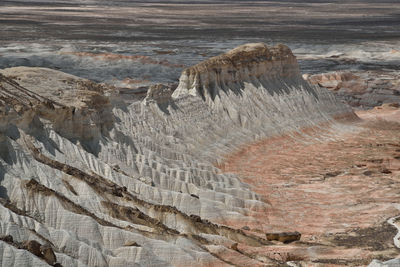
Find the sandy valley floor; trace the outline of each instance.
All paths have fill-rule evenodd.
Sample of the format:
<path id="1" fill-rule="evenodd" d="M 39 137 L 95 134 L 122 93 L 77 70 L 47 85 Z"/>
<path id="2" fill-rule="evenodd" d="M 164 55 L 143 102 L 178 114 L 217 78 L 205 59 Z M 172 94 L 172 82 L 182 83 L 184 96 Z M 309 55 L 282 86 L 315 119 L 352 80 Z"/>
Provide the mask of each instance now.
<path id="1" fill-rule="evenodd" d="M 298 136 L 263 141 L 247 146 L 240 151 L 227 157 L 226 162 L 221 167 L 224 171 L 240 174 L 245 182 L 253 185 L 253 190 L 265 197 L 265 201 L 271 204 L 271 209 L 266 213 L 255 212 L 252 216 L 257 216 L 262 225 L 249 225 L 251 230 L 256 232 L 261 229 L 265 231 L 298 231 L 302 233 L 302 242 L 291 247 L 283 247 L 277 258 L 302 258 L 312 260 L 314 254 L 326 254 L 315 262 L 358 265 L 368 264 L 372 258 L 389 258 L 398 256 L 399 249 L 394 246 L 393 239 L 397 231 L 387 220 L 400 214 L 400 197 L 399 193 L 400 173 L 400 110 L 395 107 L 386 107 L 358 113 L 363 120 L 359 124 L 358 130 L 335 137 L 335 133 L 325 133 L 325 137 L 313 142 L 309 136 L 320 136 L 322 130 L 315 129 L 308 132 L 307 138 Z M 232 221 L 231 226 L 241 226 L 242 222 Z"/>

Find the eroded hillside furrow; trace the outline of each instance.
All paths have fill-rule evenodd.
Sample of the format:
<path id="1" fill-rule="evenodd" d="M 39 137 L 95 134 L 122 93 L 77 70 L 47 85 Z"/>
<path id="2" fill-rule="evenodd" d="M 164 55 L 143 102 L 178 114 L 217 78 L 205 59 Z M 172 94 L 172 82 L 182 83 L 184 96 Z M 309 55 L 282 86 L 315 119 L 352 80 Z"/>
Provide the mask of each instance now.
<path id="1" fill-rule="evenodd" d="M 267 240 L 259 237 L 247 235 L 241 229 L 234 229 L 221 225 L 214 224 L 195 215 L 188 215 L 180 211 L 175 207 L 162 205 L 158 205 L 142 200 L 128 192 L 126 187 L 122 187 L 98 175 L 94 174 L 90 175 L 76 168 L 49 158 L 41 153 L 29 140 L 25 139 L 25 143 L 32 153 L 35 159 L 44 164 L 61 171 L 85 182 L 90 186 L 100 195 L 104 197 L 104 194 L 120 198 L 124 198 L 129 201 L 133 202 L 140 207 L 144 208 L 150 212 L 155 213 L 157 220 L 145 214 L 139 210 L 121 206 L 115 203 L 101 202 L 104 206 L 110 209 L 110 213 L 116 217 L 123 217 L 115 209 L 109 208 L 114 205 L 124 213 L 133 213 L 137 212 L 140 220 L 145 220 L 147 225 L 178 235 L 179 231 L 173 230 L 167 227 L 159 221 L 164 219 L 166 214 L 173 214 L 178 224 L 181 220 L 187 229 L 191 229 L 187 233 L 196 233 L 215 234 L 225 236 L 226 238 L 253 246 L 258 246 L 271 244 Z M 43 189 L 43 186 L 35 183 L 35 180 L 31 180 L 26 186 L 29 188 L 34 187 L 35 191 L 51 194 L 56 194 L 57 197 L 64 199 L 64 197 L 49 189 L 50 191 Z M 103 225 L 108 226 L 112 226 L 98 218 L 94 215 L 84 210 L 67 200 L 65 202 L 72 205 L 73 208 L 98 220 Z"/>
<path id="2" fill-rule="evenodd" d="M 35 180 L 31 179 L 30 181 L 25 184 L 25 186 L 28 190 L 30 192 L 33 194 L 42 194 L 45 196 L 53 196 L 57 198 L 64 207 L 65 208 L 70 211 L 76 213 L 91 217 L 92 218 L 101 225 L 105 226 L 114 227 L 119 227 L 112 223 L 98 217 L 92 213 L 83 208 L 79 205 L 76 204 L 64 196 L 58 193 L 51 189 L 46 187 L 39 183 Z"/>
<path id="3" fill-rule="evenodd" d="M 259 266 L 253 262 L 245 265 L 238 265 L 229 261 L 223 253 L 214 253 L 207 247 L 214 244 L 210 241 L 194 233 L 218 235 L 224 236 L 231 240 L 252 246 L 271 245 L 266 239 L 247 235 L 241 230 L 234 229 L 224 226 L 213 224 L 206 220 L 202 220 L 199 216 L 191 215 L 189 216 L 170 206 L 156 205 L 141 200 L 127 192 L 125 188 L 122 188 L 104 178 L 97 175 L 89 175 L 77 169 L 49 158 L 40 153 L 29 140 L 25 139 L 26 144 L 32 153 L 35 159 L 44 164 L 57 169 L 86 182 L 92 187 L 96 187 L 96 191 L 101 194 L 107 193 L 114 196 L 127 198 L 132 201 L 152 211 L 157 211 L 162 214 L 167 213 L 172 213 L 176 215 L 178 220 L 186 221 L 194 226 L 189 232 L 183 233 L 167 227 L 158 220 L 147 215 L 136 208 L 126 207 L 115 203 L 103 201 L 101 203 L 108 211 L 111 216 L 118 219 L 148 226 L 154 229 L 156 232 L 148 233 L 142 232 L 143 235 L 154 238 L 161 234 L 161 239 L 168 240 L 169 234 L 174 240 L 179 236 L 189 239 L 198 244 L 198 246 L 209 252 L 213 256 L 226 263 L 233 266 Z M 31 179 L 25 186 L 32 194 L 43 194 L 46 196 L 54 196 L 59 199 L 61 203 L 64 207 L 72 212 L 88 216 L 92 218 L 100 224 L 104 226 L 122 228 L 100 218 L 65 197 Z M 239 253 L 248 258 L 260 263 L 264 266 L 264 261 L 257 260 L 255 257 L 243 252 Z M 137 229 L 125 226 L 125 230 L 141 231 Z M 272 261 L 268 259 L 268 264 Z M 225 248 L 229 250 L 232 248 Z"/>
<path id="4" fill-rule="evenodd" d="M 31 180 L 24 185 L 32 195 L 41 194 L 47 197 L 56 197 L 64 208 L 74 213 L 90 217 L 100 224 L 106 227 L 112 227 L 127 231 L 131 231 L 140 233 L 144 236 L 164 240 L 170 242 L 174 240 L 175 242 L 180 237 L 186 238 L 198 244 L 201 249 L 208 251 L 207 247 L 202 246 L 205 244 L 207 245 L 211 243 L 206 239 L 196 235 L 190 234 L 181 234 L 177 231 L 169 228 L 164 225 L 159 221 L 148 216 L 136 209 L 123 206 L 108 202 L 101 202 L 109 211 L 112 217 L 131 222 L 135 224 L 142 224 L 154 228 L 155 232 L 145 232 L 130 226 L 124 227 L 123 228 L 103 219 L 102 219 L 80 206 L 74 203 L 66 197 L 43 185 L 34 180 Z M 68 254 L 68 252 L 59 249 L 49 240 L 38 234 L 33 230 L 29 229 L 32 231 L 41 239 L 55 248 L 55 251 Z M 14 242 L 12 245 L 17 248 L 24 247 Z M 223 258 L 217 255 L 212 255 L 224 262 Z M 140 247 L 140 244 L 134 245 Z"/>
<path id="5" fill-rule="evenodd" d="M 18 67 L 0 70 L 0 198 L 10 201 L 0 209 L 9 219 L 0 219 L 0 234 L 13 236 L 19 242 L 32 239 L 40 242 L 52 244 L 58 262 L 65 266 L 227 266 L 280 266 L 291 260 L 310 260 L 296 253 L 307 249 L 307 244 L 301 242 L 295 226 L 282 233 L 275 233 L 274 221 L 277 216 L 289 222 L 300 220 L 291 214 L 278 213 L 271 199 L 237 172 L 224 172 L 225 159 L 249 144 L 267 141 L 271 148 L 280 147 L 279 139 L 285 136 L 308 143 L 324 142 L 358 129 L 358 118 L 348 106 L 339 101 L 326 89 L 311 85 L 301 77 L 297 60 L 288 47 L 281 45 L 271 47 L 258 43 L 244 45 L 183 70 L 179 84 L 157 85 L 149 87 L 144 98 L 133 93 L 128 97 L 115 88 L 49 69 Z M 4 244 L 1 251 L 4 255 L 20 255 L 17 248 Z M 258 160 L 250 156 L 241 162 L 245 166 L 250 166 Z M 17 265 L 18 261 L 5 260 L 5 264 Z M 270 235 L 276 235 L 282 239 L 267 240 Z M 280 195 L 280 191 L 271 191 L 271 195 Z M 281 243 L 292 240 L 293 244 Z M 285 190 L 292 192 L 289 185 Z"/>

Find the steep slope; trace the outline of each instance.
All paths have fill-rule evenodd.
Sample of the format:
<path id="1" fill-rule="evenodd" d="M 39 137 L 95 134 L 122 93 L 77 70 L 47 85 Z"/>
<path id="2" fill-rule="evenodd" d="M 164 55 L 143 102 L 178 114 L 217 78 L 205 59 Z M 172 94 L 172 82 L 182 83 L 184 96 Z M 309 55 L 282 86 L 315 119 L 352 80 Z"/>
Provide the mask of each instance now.
<path id="1" fill-rule="evenodd" d="M 228 265 L 247 266 L 276 266 L 278 262 L 267 255 L 248 254 L 238 249 L 238 244 L 254 247 L 273 246 L 264 235 L 227 226 L 231 220 L 255 226 L 261 231 L 266 229 L 265 221 L 257 221 L 257 214 L 263 214 L 270 211 L 270 204 L 233 174 L 223 173 L 214 165 L 246 143 L 264 138 L 299 132 L 307 128 L 322 127 L 336 131 L 348 129 L 340 121 L 357 120 L 357 116 L 325 89 L 312 86 L 302 79 L 296 60 L 290 49 L 283 45 L 269 48 L 264 44 L 248 44 L 184 70 L 177 88 L 171 85 L 159 85 L 150 87 L 145 98 L 55 71 L 35 68 L 13 68 L 0 71 L 1 128 L 0 181 L 1 210 L 0 234 L 13 236 L 13 242 L 0 241 L 3 265 L 17 265 L 26 260 L 38 267 L 37 255 L 20 250 L 30 250 L 19 244 L 27 240 L 34 240 L 51 246 L 59 263 L 65 266 L 87 265 L 92 266 L 220 266 Z"/>

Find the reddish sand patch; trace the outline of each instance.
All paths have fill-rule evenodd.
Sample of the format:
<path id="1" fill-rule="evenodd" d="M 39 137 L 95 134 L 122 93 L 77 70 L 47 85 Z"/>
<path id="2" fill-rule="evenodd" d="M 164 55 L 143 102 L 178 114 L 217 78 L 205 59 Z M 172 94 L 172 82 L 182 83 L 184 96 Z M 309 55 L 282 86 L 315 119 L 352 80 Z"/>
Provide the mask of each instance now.
<path id="1" fill-rule="evenodd" d="M 399 103 L 395 103 L 391 104 L 385 104 L 381 106 L 375 108 L 371 110 L 361 111 L 357 111 L 357 115 L 361 118 L 366 119 L 364 120 L 378 119 L 382 119 L 391 121 L 400 122 L 400 110 L 398 107 Z"/>
<path id="2" fill-rule="evenodd" d="M 352 265 L 365 264 L 375 257 L 393 257 L 398 254 L 393 244 L 393 237 L 397 231 L 386 224 L 387 219 L 399 214 L 400 194 L 400 121 L 400 112 L 386 109 L 386 113 L 380 109 L 360 114 L 366 119 L 360 126 L 360 131 L 342 134 L 338 134 L 334 140 L 316 140 L 309 142 L 311 138 L 285 137 L 265 140 L 245 147 L 239 151 L 226 157 L 225 162 L 219 166 L 225 172 L 240 174 L 242 181 L 253 186 L 253 190 L 263 196 L 265 202 L 271 205 L 267 212 L 254 211 L 250 216 L 257 218 L 257 223 L 233 220 L 223 223 L 239 228 L 248 225 L 253 232 L 259 234 L 268 232 L 297 231 L 302 233 L 301 242 L 294 243 L 290 246 L 257 248 L 258 253 L 269 254 L 278 253 L 276 257 L 295 257 L 327 264 Z M 308 131 L 308 137 L 317 136 L 316 132 Z M 379 120 L 375 120 L 375 113 L 379 113 Z M 283 256 L 279 253 L 289 253 L 291 256 Z M 346 259 L 342 263 L 333 259 Z M 392 121 L 384 121 L 385 115 Z M 325 246 L 322 250 L 321 245 Z"/>

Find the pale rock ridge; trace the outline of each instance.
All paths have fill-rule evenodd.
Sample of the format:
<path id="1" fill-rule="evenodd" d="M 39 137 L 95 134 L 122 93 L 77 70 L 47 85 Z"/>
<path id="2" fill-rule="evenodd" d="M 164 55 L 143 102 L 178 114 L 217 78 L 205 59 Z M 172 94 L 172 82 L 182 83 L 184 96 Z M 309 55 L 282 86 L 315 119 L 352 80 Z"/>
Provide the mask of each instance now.
<path id="1" fill-rule="evenodd" d="M 10 206 L 0 205 L 0 235 L 11 235 L 19 242 L 33 239 L 43 243 L 43 237 L 53 244 L 57 260 L 64 266 L 188 266 L 223 266 L 233 264 L 244 266 L 276 266 L 276 262 L 264 257 L 260 260 L 238 252 L 231 247 L 235 243 L 257 246 L 269 245 L 268 240 L 243 231 L 224 226 L 231 218 L 264 232 L 268 222 L 257 221 L 257 214 L 271 212 L 270 206 L 235 175 L 221 172 L 214 164 L 239 146 L 260 138 L 275 136 L 325 124 L 337 132 L 348 128 L 334 118 L 356 119 L 350 108 L 339 101 L 325 89 L 313 87 L 301 79 L 295 58 L 287 47 L 268 48 L 263 44 L 246 45 L 183 72 L 179 86 L 175 91 L 173 86 L 158 85 L 149 89 L 145 98 L 125 99 L 110 88 L 52 70 L 33 68 L 18 68 L 2 70 L 0 94 L 2 100 L 0 158 L 0 197 L 10 200 Z M 3 255 L 16 255 L 15 250 L 0 240 Z M 3 256 L 5 265 L 15 265 L 19 262 Z M 237 256 L 237 262 L 230 262 L 232 252 Z M 32 237 L 32 228 L 42 237 Z M 139 246 L 124 246 L 134 242 Z"/>
<path id="2" fill-rule="evenodd" d="M 295 57 L 287 46 L 281 44 L 274 47 L 268 48 L 266 44 L 262 43 L 254 43 L 240 46 L 222 55 L 211 58 L 192 67 L 185 69 L 182 73 L 179 84 L 173 95 L 174 98 L 187 94 L 202 96 L 207 102 L 209 99 L 214 100 L 221 90 L 225 91 L 230 89 L 238 94 L 246 82 L 252 83 L 258 80 L 271 80 L 291 78 L 298 78 L 299 72 L 297 62 Z"/>
<path id="3" fill-rule="evenodd" d="M 215 57 L 200 63 L 183 71 L 177 88 L 172 95 L 171 107 L 169 111 L 176 128 L 182 128 L 178 132 L 186 139 L 185 144 L 191 144 L 193 153 L 215 161 L 222 154 L 231 152 L 239 145 L 255 139 L 295 131 L 340 117 L 357 119 L 350 107 L 342 103 L 324 88 L 318 88 L 303 80 L 295 57 L 287 46 L 281 44 L 269 49 L 264 43 L 255 43 L 240 46 L 220 56 Z M 207 138 L 201 141 L 192 139 L 193 133 L 197 131 L 201 133 L 207 126 Z M 189 133 L 185 133 L 188 124 L 193 124 L 188 128 Z M 196 120 L 201 120 L 203 124 L 196 124 Z M 199 102 L 198 98 L 202 99 L 205 103 Z M 195 110 L 201 111 L 201 115 Z M 199 129 L 193 129 L 199 125 Z"/>

